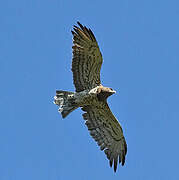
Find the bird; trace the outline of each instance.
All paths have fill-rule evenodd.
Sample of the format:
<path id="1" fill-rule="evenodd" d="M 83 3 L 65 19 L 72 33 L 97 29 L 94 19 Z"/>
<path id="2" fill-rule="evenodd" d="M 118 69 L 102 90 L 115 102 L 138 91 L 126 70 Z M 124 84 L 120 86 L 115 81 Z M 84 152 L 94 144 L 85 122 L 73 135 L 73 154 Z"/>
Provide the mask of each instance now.
<path id="1" fill-rule="evenodd" d="M 124 165 L 127 152 L 127 146 L 126 142 L 121 125 L 111 111 L 109 106 L 107 102 L 108 97 L 116 93 L 112 88 L 106 87 L 102 85 L 100 77 L 100 72 L 103 61 L 102 55 L 99 48 L 97 41 L 91 29 L 84 26 L 79 22 L 77 22 L 78 26 L 74 25 L 72 32 L 73 39 L 72 54 L 72 65 L 73 81 L 76 91 L 74 92 L 67 91 L 61 90 L 57 90 L 54 98 L 54 102 L 59 108 L 58 110 L 61 114 L 63 118 L 67 117 L 71 112 L 80 107 L 84 112 L 82 115 L 86 125 L 92 137 L 97 143 L 100 148 L 106 155 L 109 162 L 110 167 L 114 166 L 114 172 L 116 172 L 118 164 Z"/>

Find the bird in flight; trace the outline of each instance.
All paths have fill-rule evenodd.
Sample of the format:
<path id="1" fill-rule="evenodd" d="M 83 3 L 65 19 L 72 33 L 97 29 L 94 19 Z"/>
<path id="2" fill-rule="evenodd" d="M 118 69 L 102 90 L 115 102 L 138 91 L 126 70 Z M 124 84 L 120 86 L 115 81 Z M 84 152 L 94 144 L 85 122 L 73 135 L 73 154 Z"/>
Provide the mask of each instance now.
<path id="1" fill-rule="evenodd" d="M 124 165 L 125 161 L 125 157 L 127 152 L 127 145 L 123 133 L 123 131 L 120 124 L 111 111 L 108 105 L 107 100 L 108 97 L 115 93 L 114 89 L 107 87 L 105 87 L 101 84 L 100 75 L 101 66 L 103 61 L 102 55 L 95 37 L 92 31 L 86 27 L 77 22 L 78 26 L 74 26 L 72 33 L 73 37 L 73 47 L 72 45 L 73 53 L 72 63 L 73 81 L 77 92 L 72 92 L 60 90 L 56 90 L 56 95 L 54 98 L 54 103 L 59 106 L 59 111 L 64 119 L 69 113 L 80 107 L 84 111 L 83 116 L 86 125 L 91 135 L 100 147 L 100 150 L 104 151 L 104 152 L 109 160 L 110 167 L 114 166 L 114 171 L 116 172 L 118 163 Z"/>

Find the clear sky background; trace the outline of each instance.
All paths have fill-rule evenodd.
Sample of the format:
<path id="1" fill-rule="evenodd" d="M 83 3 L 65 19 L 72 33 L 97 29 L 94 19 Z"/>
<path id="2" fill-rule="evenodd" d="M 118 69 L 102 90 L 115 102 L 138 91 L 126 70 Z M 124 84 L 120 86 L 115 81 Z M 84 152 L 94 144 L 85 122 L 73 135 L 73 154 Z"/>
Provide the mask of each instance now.
<path id="1" fill-rule="evenodd" d="M 112 1 L 78 0 L 5 0 L 0 2 L 0 80 L 1 84 L 0 91 L 0 180 L 97 180 L 101 179 L 120 180 L 179 180 L 179 158 L 179 101 L 179 0 L 116 0 Z M 128 146 L 125 166 L 119 166 L 116 174 L 111 169 L 104 153 L 100 151 L 95 141 L 90 137 L 81 115 L 83 111 L 77 110 L 63 120 L 57 110 L 57 106 L 53 104 L 53 97 L 56 89 L 61 89 L 73 91 L 71 65 L 72 49 L 72 39 L 71 30 L 77 20 L 92 29 L 98 41 L 104 60 L 101 77 L 104 85 L 114 89 L 118 92 L 108 99 L 111 109 L 122 125 Z"/>

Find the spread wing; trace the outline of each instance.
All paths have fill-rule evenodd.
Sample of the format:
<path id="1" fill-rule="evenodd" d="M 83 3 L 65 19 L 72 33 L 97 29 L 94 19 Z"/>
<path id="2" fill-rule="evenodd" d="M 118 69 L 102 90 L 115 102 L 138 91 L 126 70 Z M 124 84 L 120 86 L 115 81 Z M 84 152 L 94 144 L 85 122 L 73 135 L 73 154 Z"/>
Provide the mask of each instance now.
<path id="1" fill-rule="evenodd" d="M 100 147 L 100 149 L 104 151 L 109 161 L 111 168 L 114 163 L 114 171 L 116 172 L 118 162 L 119 160 L 119 165 L 121 162 L 123 166 L 125 162 L 125 156 L 127 152 L 127 146 L 123 133 L 122 129 L 119 123 L 112 113 L 107 103 L 105 102 L 101 102 L 103 103 L 101 107 L 102 108 L 98 108 L 93 106 L 86 106 L 81 109 L 87 112 L 83 114 L 83 117 L 86 121 L 85 125 L 86 124 L 90 133 L 91 136 L 93 137 Z"/>
<path id="2" fill-rule="evenodd" d="M 90 29 L 88 29 L 84 26 L 83 26 L 78 22 L 77 22 L 79 26 L 80 27 L 74 26 L 74 31 L 72 31 L 73 37 L 73 54 L 72 65 L 73 79 L 76 90 L 76 92 L 79 92 L 87 89 L 91 89 L 101 84 L 100 79 L 100 71 L 102 63 L 102 56 L 100 51 L 96 40 L 94 35 Z"/>

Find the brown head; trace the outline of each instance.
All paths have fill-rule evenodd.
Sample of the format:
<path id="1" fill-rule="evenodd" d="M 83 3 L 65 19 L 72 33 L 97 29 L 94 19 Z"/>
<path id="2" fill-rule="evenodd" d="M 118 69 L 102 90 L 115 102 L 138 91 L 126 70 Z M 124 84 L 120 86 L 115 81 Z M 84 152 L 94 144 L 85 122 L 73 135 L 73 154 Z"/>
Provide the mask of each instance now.
<path id="1" fill-rule="evenodd" d="M 115 93 L 117 92 L 115 91 L 111 88 L 105 87 L 101 87 L 98 91 L 98 95 L 97 96 L 100 101 L 105 100 L 110 96 Z"/>

